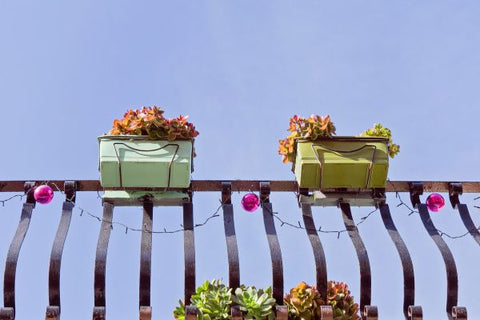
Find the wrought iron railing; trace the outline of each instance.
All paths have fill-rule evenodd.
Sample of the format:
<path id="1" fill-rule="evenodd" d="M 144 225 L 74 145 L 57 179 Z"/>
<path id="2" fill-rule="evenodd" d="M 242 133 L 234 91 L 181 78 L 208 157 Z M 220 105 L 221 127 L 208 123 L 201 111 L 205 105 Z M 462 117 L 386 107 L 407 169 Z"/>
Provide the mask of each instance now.
<path id="1" fill-rule="evenodd" d="M 445 309 L 448 318 L 453 320 L 467 319 L 467 308 L 458 305 L 458 275 L 455 261 L 449 248 L 431 219 L 427 206 L 419 200 L 422 192 L 448 192 L 451 204 L 458 211 L 465 228 L 480 246 L 480 234 L 471 217 L 467 205 L 460 202 L 460 194 L 465 193 L 480 193 L 480 182 L 408 182 L 390 181 L 385 189 L 358 192 L 358 196 L 370 197 L 380 212 L 384 224 L 398 252 L 403 270 L 404 293 L 403 308 L 405 320 L 423 319 L 422 307 L 415 303 L 415 288 L 414 265 L 407 247 L 395 225 L 385 196 L 385 192 L 410 192 L 412 206 L 419 211 L 424 227 L 438 248 L 444 261 L 447 278 L 447 291 Z M 240 272 L 234 213 L 231 197 L 233 191 L 259 191 L 265 229 L 271 256 L 273 297 L 277 300 L 276 319 L 288 319 L 287 309 L 283 302 L 284 284 L 282 253 L 275 226 L 274 214 L 270 197 L 271 192 L 298 192 L 299 196 L 305 195 L 306 190 L 299 190 L 295 181 L 193 181 L 190 189 L 183 191 L 190 193 L 210 191 L 221 193 L 225 237 L 227 246 L 229 286 L 234 289 L 240 286 Z M 102 191 L 99 181 L 93 180 L 76 181 L 50 181 L 46 183 L 65 193 L 61 217 L 51 252 L 48 284 L 49 304 L 46 309 L 45 319 L 60 319 L 61 308 L 60 275 L 63 249 L 70 225 L 77 191 Z M 15 319 L 15 289 L 17 265 L 23 241 L 28 230 L 35 203 L 32 191 L 35 186 L 46 181 L 0 181 L 0 192 L 24 192 L 26 196 L 17 230 L 9 248 L 4 271 L 4 306 L 0 310 L 0 320 Z M 350 203 L 339 200 L 338 205 L 342 214 L 344 225 L 357 254 L 360 271 L 360 305 L 363 320 L 378 319 L 382 312 L 371 304 L 371 270 L 368 254 L 352 215 Z M 95 262 L 93 319 L 106 319 L 106 300 L 105 295 L 107 254 L 115 207 L 113 203 L 104 201 L 102 222 L 98 239 Z M 153 211 L 154 204 L 146 197 L 143 201 L 143 223 L 141 243 L 139 294 L 139 319 L 144 320 L 152 318 L 151 296 L 151 270 Z M 196 279 L 193 202 L 187 201 L 183 205 L 184 264 L 185 276 L 184 300 L 188 303 L 195 290 Z M 306 232 L 313 251 L 317 288 L 321 295 L 326 296 L 327 284 L 326 258 L 312 214 L 312 203 L 299 201 Z M 195 306 L 186 305 L 186 319 L 192 320 L 198 318 Z M 333 319 L 331 306 L 322 306 L 321 319 Z M 240 310 L 235 306 L 231 309 L 232 319 L 243 319 Z M 342 189 L 335 193 L 342 195 Z"/>

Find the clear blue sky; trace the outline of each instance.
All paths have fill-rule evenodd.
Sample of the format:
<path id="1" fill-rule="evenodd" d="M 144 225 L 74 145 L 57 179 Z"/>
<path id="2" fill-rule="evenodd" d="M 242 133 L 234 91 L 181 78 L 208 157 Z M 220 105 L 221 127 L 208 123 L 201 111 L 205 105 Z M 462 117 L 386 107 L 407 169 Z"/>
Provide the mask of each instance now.
<path id="1" fill-rule="evenodd" d="M 277 153 L 277 141 L 287 134 L 288 119 L 293 115 L 330 114 L 340 135 L 355 135 L 378 121 L 391 128 L 402 152 L 391 162 L 389 177 L 393 180 L 480 180 L 478 137 L 480 65 L 480 4 L 476 1 L 278 1 L 142 1 L 87 1 L 0 1 L 0 105 L 3 115 L 2 127 L 3 135 L 0 180 L 45 179 L 98 179 L 97 137 L 108 131 L 114 118 L 121 117 L 125 109 L 156 104 L 165 108 L 168 117 L 188 114 L 200 133 L 197 140 L 194 179 L 293 179 L 293 174 Z M 36 209 L 20 258 L 17 276 L 17 320 L 42 318 L 47 304 L 48 260 L 61 209 L 61 194 L 57 194 L 54 202 Z M 99 223 L 76 210 L 65 248 L 62 275 L 63 319 L 89 319 L 93 305 L 93 266 Z M 443 260 L 416 215 L 408 216 L 408 210 L 394 207 L 399 202 L 388 194 L 395 220 L 412 253 L 417 279 L 417 304 L 423 306 L 425 319 L 443 319 L 446 286 Z M 402 319 L 402 279 L 400 261 L 377 213 L 359 228 L 369 252 L 373 278 L 372 303 L 379 307 L 381 319 Z M 108 260 L 107 299 L 109 319 L 137 319 L 140 235 L 116 228 L 112 233 Z M 154 319 L 169 319 L 178 299 L 183 297 L 183 245 L 181 235 L 154 235 L 152 299 Z M 260 211 L 249 215 L 239 209 L 241 194 L 235 195 L 242 282 L 266 287 L 271 279 L 270 259 Z M 479 247 L 470 236 L 449 242 L 458 265 L 460 280 L 459 304 L 468 307 L 470 319 L 480 318 L 478 286 L 480 265 Z M 213 278 L 227 279 L 226 251 L 221 218 L 197 230 L 197 283 Z M 303 280 L 314 283 L 313 255 L 305 233 L 278 227 L 284 258 L 286 290 Z M 322 235 L 331 280 L 347 281 L 355 296 L 359 298 L 359 277 L 355 253 L 347 236 Z M 0 208 L 0 261 L 4 260 L 19 219 L 21 204 L 17 199 Z M 295 222 L 302 218 L 293 194 L 275 194 L 272 207 L 284 218 Z M 433 218 L 440 229 L 455 235 L 465 231 L 457 213 L 447 206 Z M 195 194 L 195 219 L 200 222 L 217 208 L 220 194 Z M 176 228 L 181 222 L 180 208 L 155 210 L 155 229 Z M 327 229 L 342 228 L 338 208 L 315 210 L 316 223 Z M 117 209 L 114 218 L 135 227 L 141 225 L 141 209 Z M 101 215 L 101 205 L 96 194 L 79 193 L 77 205 Z M 473 208 L 473 196 L 465 196 L 477 225 L 480 211 Z M 354 210 L 355 218 L 360 219 L 369 209 Z"/>

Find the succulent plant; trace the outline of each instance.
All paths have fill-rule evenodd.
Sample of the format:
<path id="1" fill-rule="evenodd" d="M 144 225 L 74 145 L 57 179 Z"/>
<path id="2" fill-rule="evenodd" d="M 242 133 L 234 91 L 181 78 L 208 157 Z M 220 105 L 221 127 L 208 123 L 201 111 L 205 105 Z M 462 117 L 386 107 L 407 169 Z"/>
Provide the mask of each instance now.
<path id="1" fill-rule="evenodd" d="M 320 319 L 320 306 L 324 305 L 324 301 L 315 287 L 309 285 L 304 282 L 302 282 L 294 288 L 290 290 L 290 292 L 284 296 L 284 302 L 288 309 L 290 315 L 293 319 L 300 320 L 307 320 Z"/>
<path id="2" fill-rule="evenodd" d="M 274 307 L 276 303 L 275 299 L 272 296 L 272 288 L 270 287 L 264 290 L 260 289 L 258 290 L 253 286 L 246 287 L 242 286 L 236 289 L 235 294 L 232 298 L 233 302 L 239 305 L 240 309 L 244 315 L 244 319 L 266 320 L 265 319 L 271 320 L 275 319 Z"/>
<path id="3" fill-rule="evenodd" d="M 302 282 L 294 288 L 290 290 L 290 292 L 284 296 L 284 302 L 287 307 L 291 318 L 297 320 L 307 320 L 320 319 L 320 306 L 324 305 L 325 303 L 316 288 L 305 283 L 306 282 Z M 359 309 L 358 304 L 354 302 L 354 299 L 351 295 L 347 285 L 342 282 L 327 281 L 327 299 L 326 304 L 332 306 L 334 320 L 360 320 L 361 318 L 358 313 Z"/>
<path id="4" fill-rule="evenodd" d="M 231 290 L 221 283 L 221 280 L 214 280 L 210 281 L 212 282 L 207 281 L 197 288 L 195 293 L 191 298 L 191 304 L 197 307 L 198 311 L 198 320 L 215 320 L 230 319 L 230 305 L 232 302 L 232 297 Z M 173 312 L 175 319 L 180 320 L 185 320 L 185 304 L 180 300 L 179 305 Z"/>
<path id="5" fill-rule="evenodd" d="M 360 136 L 381 137 L 388 138 L 388 149 L 389 155 L 391 158 L 395 158 L 393 157 L 400 152 L 400 146 L 396 144 L 393 143 L 391 130 L 378 123 L 374 124 L 373 128 L 367 130 L 361 134 L 360 135 Z"/>
<path id="6" fill-rule="evenodd" d="M 147 135 L 151 139 L 167 139 L 171 141 L 178 139 L 192 139 L 199 135 L 192 123 L 187 122 L 188 116 L 181 116 L 172 119 L 168 119 L 163 116 L 164 111 L 160 108 L 156 106 L 152 107 L 145 107 L 135 110 L 129 109 L 124 115 L 122 119 L 115 119 L 113 123 L 113 128 L 109 131 L 108 135 Z"/>
<path id="7" fill-rule="evenodd" d="M 317 115 L 312 115 L 308 118 L 299 117 L 295 114 L 290 120 L 288 131 L 292 133 L 286 138 L 279 141 L 279 146 L 278 153 L 282 155 L 282 159 L 284 163 L 293 162 L 295 153 L 294 144 L 296 139 L 304 139 L 315 140 L 322 137 L 332 137 L 335 133 L 335 126 L 328 115 L 324 117 Z"/>
<path id="8" fill-rule="evenodd" d="M 359 315 L 359 308 L 358 304 L 354 302 L 354 298 L 351 294 L 346 283 L 340 282 L 328 281 L 327 286 L 327 304 L 332 306 L 333 310 L 333 316 L 334 320 L 360 320 L 361 318 Z"/>

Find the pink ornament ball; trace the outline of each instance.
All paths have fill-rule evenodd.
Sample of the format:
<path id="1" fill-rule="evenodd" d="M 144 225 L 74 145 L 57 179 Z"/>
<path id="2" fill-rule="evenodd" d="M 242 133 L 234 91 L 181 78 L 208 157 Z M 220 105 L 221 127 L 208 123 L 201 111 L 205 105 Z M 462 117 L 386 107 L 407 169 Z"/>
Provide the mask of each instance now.
<path id="1" fill-rule="evenodd" d="M 427 197 L 426 204 L 428 209 L 433 212 L 437 212 L 443 208 L 445 204 L 445 200 L 444 199 L 440 194 L 436 193 L 432 193 Z"/>
<path id="2" fill-rule="evenodd" d="M 253 193 L 249 193 L 245 195 L 244 195 L 242 199 L 241 204 L 244 210 L 248 212 L 252 212 L 256 210 L 259 206 L 259 199 L 257 195 Z"/>
<path id="3" fill-rule="evenodd" d="M 51 202 L 54 196 L 54 192 L 53 192 L 52 188 L 47 185 L 42 185 L 37 187 L 36 187 L 34 191 L 34 197 L 37 202 L 41 204 L 47 204 Z"/>

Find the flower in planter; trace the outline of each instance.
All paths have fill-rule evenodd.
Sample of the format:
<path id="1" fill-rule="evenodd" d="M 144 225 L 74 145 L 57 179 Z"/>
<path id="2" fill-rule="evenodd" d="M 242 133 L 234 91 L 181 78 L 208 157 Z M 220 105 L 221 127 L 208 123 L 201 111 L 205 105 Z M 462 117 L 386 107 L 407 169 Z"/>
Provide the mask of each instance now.
<path id="1" fill-rule="evenodd" d="M 304 139 L 315 140 L 322 137 L 332 137 L 335 133 L 336 128 L 328 115 L 324 117 L 317 115 L 312 115 L 308 118 L 299 117 L 295 114 L 290 120 L 288 131 L 292 133 L 286 138 L 279 141 L 279 147 L 278 151 L 282 156 L 283 163 L 293 162 L 295 153 L 294 146 L 296 139 Z"/>
<path id="2" fill-rule="evenodd" d="M 284 296 L 284 302 L 287 306 L 291 317 L 296 320 L 311 320 L 320 318 L 320 307 L 326 303 L 314 286 L 310 286 L 304 282 L 302 282 L 294 288 L 290 290 L 290 292 Z M 361 318 L 358 314 L 359 309 L 358 304 L 354 302 L 354 299 L 351 295 L 347 285 L 342 282 L 327 281 L 327 298 L 326 304 L 332 306 L 334 320 L 360 320 Z"/>
<path id="3" fill-rule="evenodd" d="M 394 159 L 394 156 L 400 152 L 400 146 L 396 144 L 393 143 L 391 130 L 378 123 L 376 123 L 373 128 L 369 129 L 368 129 L 359 136 L 376 137 L 381 137 L 388 138 L 388 152 L 390 157 Z"/>
<path id="4" fill-rule="evenodd" d="M 178 139 L 193 139 L 199 134 L 195 129 L 193 124 L 188 122 L 188 116 L 180 116 L 176 118 L 168 119 L 163 116 L 164 111 L 160 108 L 156 106 L 151 107 L 145 107 L 135 110 L 129 109 L 124 115 L 122 119 L 115 119 L 113 123 L 113 128 L 109 131 L 108 135 L 146 135 L 151 139 L 167 139 L 171 141 Z"/>

